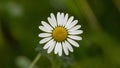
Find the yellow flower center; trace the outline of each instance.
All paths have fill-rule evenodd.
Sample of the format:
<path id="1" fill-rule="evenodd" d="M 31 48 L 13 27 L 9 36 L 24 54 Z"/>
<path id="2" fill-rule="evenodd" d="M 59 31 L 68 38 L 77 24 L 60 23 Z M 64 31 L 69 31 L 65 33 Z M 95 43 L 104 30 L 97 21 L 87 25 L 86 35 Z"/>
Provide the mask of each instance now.
<path id="1" fill-rule="evenodd" d="M 57 27 L 53 30 L 52 35 L 54 39 L 54 40 L 59 42 L 64 41 L 67 37 L 67 30 L 63 27 Z"/>

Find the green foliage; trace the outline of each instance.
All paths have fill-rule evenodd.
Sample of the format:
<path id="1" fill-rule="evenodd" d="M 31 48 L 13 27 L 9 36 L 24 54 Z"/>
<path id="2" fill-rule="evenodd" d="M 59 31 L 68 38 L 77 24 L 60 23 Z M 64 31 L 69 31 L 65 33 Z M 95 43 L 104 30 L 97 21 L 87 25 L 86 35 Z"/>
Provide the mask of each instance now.
<path id="1" fill-rule="evenodd" d="M 27 68 L 38 52 L 42 55 L 40 59 L 36 65 L 36 68 L 120 68 L 120 29 L 120 5 L 119 7 L 120 2 L 117 0 L 66 0 L 59 0 L 61 1 L 53 0 L 28 0 L 30 1 L 24 0 L 18 0 L 20 1 L 14 0 L 0 0 L 0 68 Z M 56 14 L 58 12 L 63 12 L 68 13 L 71 15 L 75 16 L 75 19 L 79 19 L 79 24 L 83 25 L 81 29 L 85 32 L 82 34 L 83 40 L 79 42 L 80 46 L 79 48 L 74 48 L 74 52 L 69 55 L 70 56 L 65 56 L 59 57 L 53 54 L 46 54 L 46 51 L 42 50 L 42 45 L 37 45 L 39 44 L 39 40 L 38 35 L 41 31 L 37 28 L 41 23 L 39 22 L 43 20 L 47 21 L 47 18 L 51 12 Z M 25 56 L 23 57 L 18 57 L 20 56 Z"/>

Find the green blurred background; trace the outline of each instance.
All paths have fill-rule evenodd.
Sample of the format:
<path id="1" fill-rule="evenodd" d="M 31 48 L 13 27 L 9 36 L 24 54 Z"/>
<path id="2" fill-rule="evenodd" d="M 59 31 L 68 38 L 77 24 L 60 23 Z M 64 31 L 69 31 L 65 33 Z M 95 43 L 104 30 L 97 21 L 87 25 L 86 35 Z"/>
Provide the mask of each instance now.
<path id="1" fill-rule="evenodd" d="M 42 55 L 40 59 L 36 65 L 36 68 L 120 68 L 120 0 L 0 0 L 0 68 L 28 68 L 28 67 L 31 62 L 35 57 L 38 52 L 38 51 L 42 51 L 40 50 L 36 51 L 36 47 L 41 46 L 39 43 L 40 38 L 38 38 L 38 33 L 39 35 L 40 31 L 37 27 L 42 23 L 40 23 L 42 20 L 47 21 L 47 17 L 49 16 L 51 12 L 55 14 L 57 14 L 57 12 L 60 12 L 69 13 L 70 17 L 71 15 L 75 16 L 75 19 L 79 19 L 79 24 L 83 25 L 81 29 L 85 32 L 80 36 L 84 37 L 82 41 L 79 41 L 80 47 L 78 48 L 74 48 L 74 52 L 72 53 L 68 56 L 59 57 L 54 55 Z"/>

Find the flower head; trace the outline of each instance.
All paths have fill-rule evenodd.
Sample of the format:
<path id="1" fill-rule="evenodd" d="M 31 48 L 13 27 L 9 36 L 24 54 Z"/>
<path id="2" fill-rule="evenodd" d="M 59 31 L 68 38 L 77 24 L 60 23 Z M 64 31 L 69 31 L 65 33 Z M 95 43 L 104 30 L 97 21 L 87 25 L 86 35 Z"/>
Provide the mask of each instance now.
<path id="1" fill-rule="evenodd" d="M 79 47 L 79 44 L 74 40 L 81 40 L 83 39 L 79 36 L 78 35 L 84 32 L 81 30 L 80 31 L 81 25 L 77 25 L 78 21 L 79 20 L 73 20 L 74 18 L 72 15 L 69 19 L 68 14 L 66 14 L 58 12 L 56 18 L 55 16 L 52 12 L 50 15 L 50 17 L 48 17 L 48 22 L 50 23 L 44 22 L 46 21 L 41 21 L 42 26 L 39 26 L 39 29 L 43 31 L 43 33 L 41 33 L 40 32 L 39 37 L 44 38 L 38 43 L 43 44 L 45 44 L 43 48 L 43 49 L 47 49 L 47 53 L 51 53 L 54 49 L 54 53 L 59 55 L 59 57 L 60 55 L 61 57 L 63 50 L 66 55 L 69 55 L 69 51 L 72 52 L 73 52 L 73 50 L 72 46 Z"/>

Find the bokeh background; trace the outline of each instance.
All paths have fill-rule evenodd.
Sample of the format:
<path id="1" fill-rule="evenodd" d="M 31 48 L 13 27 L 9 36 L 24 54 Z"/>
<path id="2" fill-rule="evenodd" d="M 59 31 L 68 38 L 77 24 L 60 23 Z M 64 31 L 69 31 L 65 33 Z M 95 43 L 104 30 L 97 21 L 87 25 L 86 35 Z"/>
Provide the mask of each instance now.
<path id="1" fill-rule="evenodd" d="M 0 0 L 0 68 L 28 68 L 29 64 L 32 62 L 35 57 L 37 53 L 41 52 L 41 57 L 34 68 L 120 68 L 120 0 Z M 81 46 L 78 48 L 74 48 L 74 52 L 69 55 L 70 56 L 64 56 L 60 57 L 53 55 L 55 54 L 49 55 L 47 54 L 41 49 L 42 45 L 39 45 L 39 42 L 40 38 L 38 38 L 38 33 L 39 35 L 40 31 L 38 27 L 41 23 L 42 20 L 47 21 L 47 17 L 50 16 L 51 12 L 55 14 L 57 14 L 57 12 L 60 12 L 69 13 L 70 16 L 74 15 L 72 16 L 76 17 L 74 18 L 79 20 L 79 24 L 82 24 L 82 28 L 81 29 L 85 32 L 81 35 L 83 38 L 83 40 L 78 42 Z"/>

